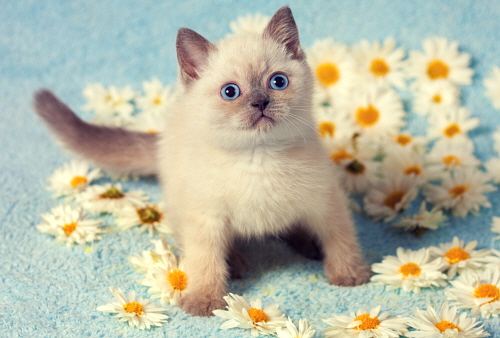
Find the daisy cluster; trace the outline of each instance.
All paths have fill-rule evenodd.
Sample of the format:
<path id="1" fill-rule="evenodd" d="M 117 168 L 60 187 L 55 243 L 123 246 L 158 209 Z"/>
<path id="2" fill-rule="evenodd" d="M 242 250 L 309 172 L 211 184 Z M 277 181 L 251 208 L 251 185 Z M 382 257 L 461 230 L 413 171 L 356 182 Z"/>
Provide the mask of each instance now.
<path id="1" fill-rule="evenodd" d="M 339 168 L 347 191 L 361 202 L 351 201 L 352 208 L 362 210 L 370 217 L 419 234 L 444 225 L 447 215 L 464 217 L 490 205 L 487 194 L 497 189 L 492 183 L 500 183 L 500 127 L 493 135 L 497 156 L 484 165 L 474 156 L 474 144 L 467 134 L 479 125 L 479 119 L 460 103 L 461 86 L 472 84 L 473 71 L 470 67 L 470 56 L 459 50 L 457 43 L 441 38 L 425 39 L 422 51 L 404 51 L 391 37 L 382 42 L 363 41 L 352 47 L 327 39 L 317 41 L 306 51 L 309 64 L 315 76 L 314 114 L 318 131 L 333 163 Z M 500 312 L 500 252 L 495 250 L 476 250 L 477 242 L 468 242 L 455 238 L 452 242 L 415 251 L 399 248 L 395 256 L 388 256 L 380 263 L 373 264 L 373 282 L 384 284 L 388 288 L 417 293 L 423 288 L 439 288 L 451 285 L 444 290 L 448 300 L 437 310 L 430 306 L 425 310 L 415 309 L 412 316 L 393 316 L 378 306 L 371 309 L 359 309 L 349 314 L 334 314 L 323 322 L 329 327 L 321 332 L 327 337 L 489 337 L 478 320 L 459 310 L 470 310 L 471 316 L 497 317 Z M 49 212 L 42 214 L 42 223 L 36 227 L 42 232 L 54 236 L 57 242 L 71 246 L 99 240 L 112 224 L 104 224 L 107 218 L 122 231 L 137 226 L 153 235 L 157 232 L 171 233 L 162 211 L 161 203 L 150 203 L 144 191 L 128 191 L 118 182 L 97 184 L 104 173 L 82 161 L 73 160 L 55 171 L 48 181 L 48 187 L 61 203 Z M 129 88 L 105 87 L 99 83 L 88 85 L 82 92 L 88 103 L 83 108 L 94 112 L 94 123 L 153 133 L 162 132 L 162 125 L 158 123 L 167 112 L 175 94 L 175 89 L 155 79 L 143 83 L 143 94 Z M 278 304 L 263 305 L 261 298 L 251 299 L 230 293 L 225 298 L 227 309 L 214 311 L 215 315 L 226 320 L 220 329 L 247 329 L 252 336 L 273 335 L 283 338 L 311 338 L 316 336 L 316 325 L 309 325 L 310 320 L 293 321 L 280 310 Z M 189 281 L 180 258 L 175 255 L 167 241 L 163 237 L 152 241 L 154 248 L 128 258 L 132 268 L 144 277 L 138 281 L 161 305 L 176 305 Z M 164 309 L 147 300 L 136 296 L 133 290 L 126 296 L 120 289 L 109 288 L 116 301 L 96 309 L 114 314 L 117 319 L 142 329 L 163 325 L 168 318 Z M 231 24 L 231 35 L 261 33 L 270 18 L 259 14 L 239 18 Z M 495 108 L 500 109 L 500 68 L 495 67 L 491 77 L 485 80 L 486 93 Z M 428 124 L 426 135 L 415 135 L 408 131 L 407 121 L 422 117 Z M 491 231 L 500 234 L 500 217 L 494 217 Z M 416 203 L 420 210 L 414 215 L 405 214 L 411 203 Z M 413 98 L 413 102 L 403 102 L 409 92 Z M 412 107 L 411 112 L 405 110 L 405 106 Z"/>
<path id="2" fill-rule="evenodd" d="M 114 216 L 114 224 L 121 230 L 126 230 L 138 225 L 140 233 L 147 230 L 151 236 L 157 231 L 167 234 L 171 233 L 161 210 L 161 204 L 149 203 L 149 198 L 142 190 L 126 191 L 119 182 L 99 184 L 94 183 L 103 175 L 100 169 L 91 169 L 90 165 L 83 161 L 73 160 L 55 171 L 52 176 L 48 178 L 48 189 L 54 191 L 54 197 L 58 198 L 60 204 L 47 213 L 41 215 L 43 223 L 36 227 L 40 231 L 54 236 L 58 242 L 65 243 L 70 246 L 92 242 L 101 238 L 99 234 L 106 232 L 103 226 L 103 216 L 109 215 Z"/>
<path id="3" fill-rule="evenodd" d="M 471 84 L 473 71 L 470 67 L 470 55 L 459 51 L 458 44 L 442 38 L 424 39 L 422 51 L 410 51 L 408 58 L 403 48 L 397 47 L 395 39 L 388 38 L 382 42 L 363 42 L 351 47 L 335 42 L 331 39 L 317 41 L 307 50 L 308 60 L 316 79 L 315 115 L 318 129 L 332 160 L 341 171 L 346 190 L 353 195 L 362 195 L 363 208 L 368 217 L 386 222 L 397 220 L 391 224 L 417 233 L 443 225 L 446 217 L 442 210 L 449 211 L 454 216 L 464 217 L 471 213 L 478 213 L 481 207 L 491 207 L 486 194 L 497 189 L 492 183 L 497 172 L 496 162 L 483 166 L 474 154 L 474 144 L 467 134 L 479 125 L 479 119 L 460 103 L 460 87 Z M 428 121 L 426 135 L 415 136 L 407 130 L 406 120 L 415 119 L 421 114 Z M 424 198 L 416 215 L 401 215 L 416 200 Z M 408 91 L 413 97 L 413 102 L 405 102 L 402 98 Z M 405 110 L 405 103 L 412 108 L 412 113 Z M 496 83 L 492 78 L 486 82 Z M 496 136 L 500 141 L 500 131 Z"/>

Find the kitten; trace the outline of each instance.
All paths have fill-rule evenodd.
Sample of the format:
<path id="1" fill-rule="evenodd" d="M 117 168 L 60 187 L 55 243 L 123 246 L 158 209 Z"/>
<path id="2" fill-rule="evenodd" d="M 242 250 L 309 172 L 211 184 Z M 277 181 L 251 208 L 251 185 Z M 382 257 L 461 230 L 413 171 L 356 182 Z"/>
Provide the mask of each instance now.
<path id="1" fill-rule="evenodd" d="M 80 119 L 49 91 L 39 91 L 35 97 L 35 109 L 43 120 L 70 151 L 108 170 L 138 174 L 158 174 L 162 185 L 166 216 L 175 228 L 175 238 L 182 249 L 189 285 L 180 300 L 180 306 L 192 315 L 210 316 L 213 310 L 225 307 L 226 281 L 230 273 L 239 278 L 245 273 L 247 261 L 233 246 L 237 238 L 259 238 L 267 235 L 290 236 L 291 242 L 309 251 L 314 241 L 320 243 L 326 276 L 332 284 L 350 286 L 367 282 L 371 274 L 369 266 L 363 261 L 344 193 L 341 189 L 334 168 L 317 134 L 311 113 L 313 78 L 300 45 L 297 28 L 290 9 L 284 6 L 273 16 L 263 34 L 233 37 L 213 44 L 192 30 L 181 28 L 177 38 L 177 53 L 180 70 L 180 92 L 166 120 L 166 132 L 159 136 L 88 124 Z"/>

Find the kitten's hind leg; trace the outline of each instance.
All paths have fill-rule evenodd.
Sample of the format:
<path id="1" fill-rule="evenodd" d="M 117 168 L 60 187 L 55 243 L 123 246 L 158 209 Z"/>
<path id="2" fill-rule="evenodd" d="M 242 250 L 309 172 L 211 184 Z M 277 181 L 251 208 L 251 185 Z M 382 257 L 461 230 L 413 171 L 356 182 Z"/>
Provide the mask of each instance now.
<path id="1" fill-rule="evenodd" d="M 283 234 L 278 237 L 283 240 L 296 251 L 307 258 L 314 260 L 322 260 L 324 257 L 320 242 L 316 236 L 309 230 L 305 227 L 301 225 L 294 225 L 290 230 Z"/>
<path id="2" fill-rule="evenodd" d="M 228 265 L 231 279 L 242 279 L 249 270 L 249 263 L 245 256 L 241 252 L 237 251 L 234 247 L 230 248 L 226 257 L 226 261 Z"/>

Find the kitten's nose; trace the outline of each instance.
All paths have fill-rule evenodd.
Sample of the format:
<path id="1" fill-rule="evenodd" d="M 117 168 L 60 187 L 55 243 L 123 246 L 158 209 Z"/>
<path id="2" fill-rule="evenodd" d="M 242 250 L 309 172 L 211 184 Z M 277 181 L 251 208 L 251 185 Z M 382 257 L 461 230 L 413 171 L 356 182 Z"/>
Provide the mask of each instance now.
<path id="1" fill-rule="evenodd" d="M 260 100 L 252 102 L 252 106 L 257 108 L 261 111 L 259 112 L 264 112 L 265 109 L 269 103 L 269 100 L 265 99 L 264 100 Z"/>

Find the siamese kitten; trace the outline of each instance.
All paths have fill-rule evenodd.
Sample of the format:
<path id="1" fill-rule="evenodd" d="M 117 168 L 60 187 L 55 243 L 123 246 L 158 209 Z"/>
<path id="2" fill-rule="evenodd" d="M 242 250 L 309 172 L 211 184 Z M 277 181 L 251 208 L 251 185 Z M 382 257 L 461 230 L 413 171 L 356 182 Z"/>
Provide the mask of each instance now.
<path id="1" fill-rule="evenodd" d="M 157 174 L 161 181 L 165 205 L 165 214 L 174 229 L 177 242 L 183 252 L 188 285 L 180 300 L 180 306 L 192 315 L 211 316 L 213 310 L 225 308 L 226 281 L 230 274 L 239 278 L 245 273 L 247 261 L 232 245 L 237 238 L 259 238 L 267 235 L 288 236 L 305 251 L 314 251 L 314 241 L 320 244 L 326 276 L 333 285 L 351 286 L 367 282 L 371 274 L 369 266 L 363 261 L 344 193 L 341 189 L 335 169 L 321 143 L 311 114 L 313 77 L 300 45 L 297 28 L 290 9 L 284 6 L 275 13 L 262 35 L 237 36 L 213 44 L 192 30 L 181 28 L 177 38 L 177 53 L 180 70 L 180 92 L 166 120 L 166 131 L 160 136 L 88 124 L 79 118 L 49 91 L 39 91 L 34 98 L 36 111 L 67 149 L 101 167 L 118 173 Z"/>

